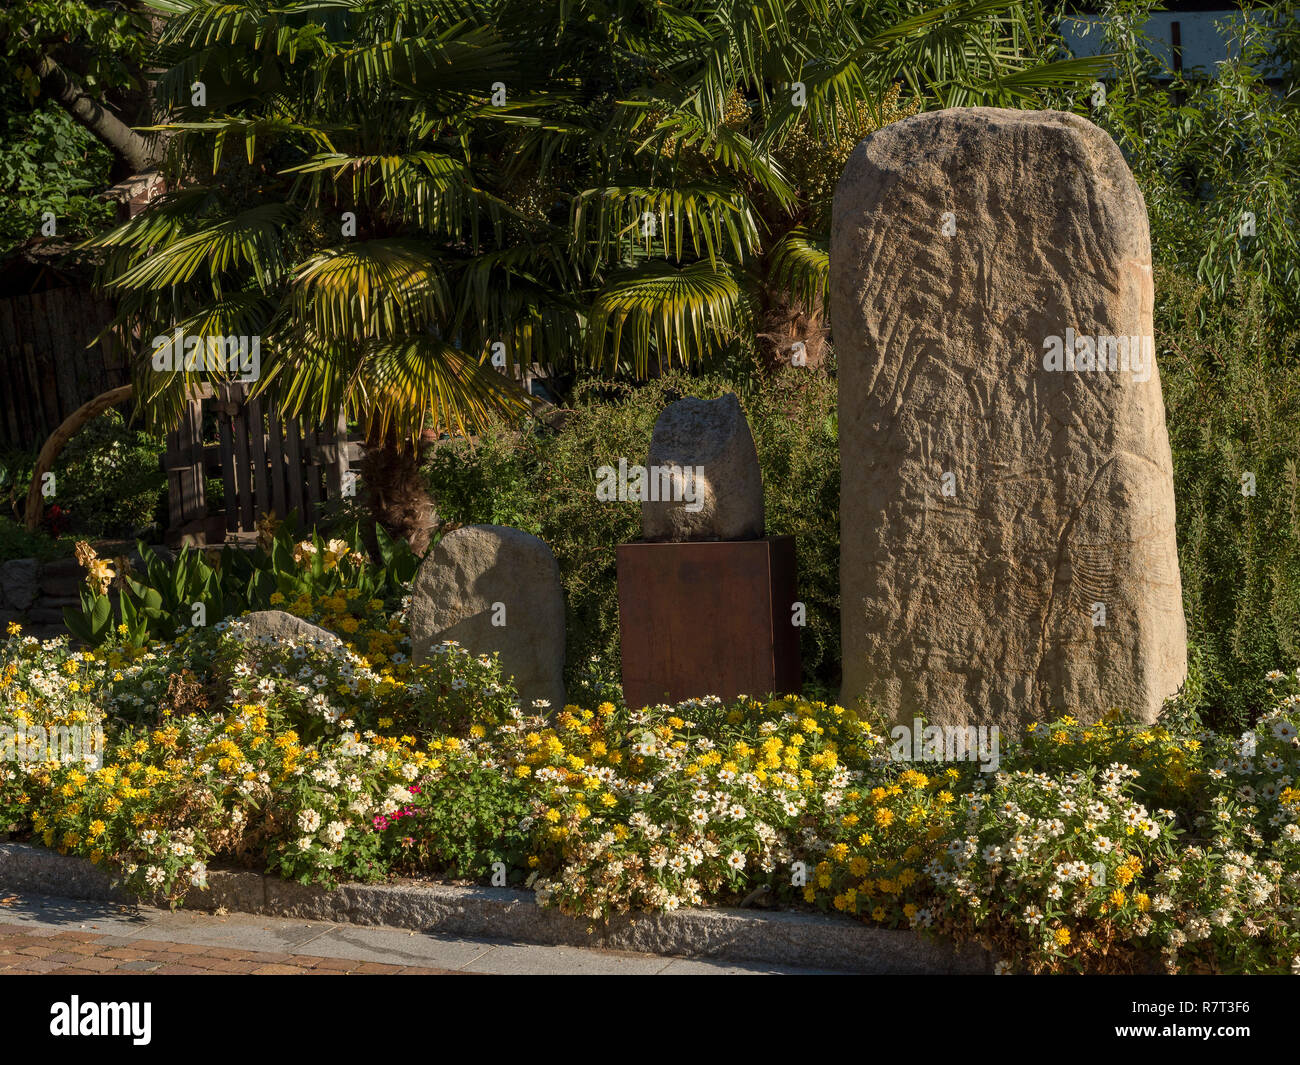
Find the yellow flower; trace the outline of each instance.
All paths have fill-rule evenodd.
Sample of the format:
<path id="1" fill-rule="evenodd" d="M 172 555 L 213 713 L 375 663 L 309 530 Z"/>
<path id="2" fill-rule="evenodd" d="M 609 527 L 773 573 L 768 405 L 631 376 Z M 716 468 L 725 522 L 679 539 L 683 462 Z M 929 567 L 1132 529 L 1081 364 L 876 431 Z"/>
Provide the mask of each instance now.
<path id="1" fill-rule="evenodd" d="M 339 539 L 331 539 L 324 547 L 323 554 L 324 568 L 328 570 L 332 569 L 337 565 L 338 561 L 344 557 L 350 552 L 351 548 L 347 541 Z"/>
<path id="2" fill-rule="evenodd" d="M 77 562 L 86 572 L 86 582 L 93 593 L 100 595 L 106 594 L 109 586 L 116 574 L 107 561 L 98 558 L 97 554 L 87 541 L 78 541 L 75 545 L 74 552 Z"/>
<path id="3" fill-rule="evenodd" d="M 1071 939 L 1070 931 L 1066 928 L 1062 927 L 1055 930 L 1054 935 L 1054 939 L 1057 944 L 1061 946 L 1065 946 L 1069 944 Z"/>

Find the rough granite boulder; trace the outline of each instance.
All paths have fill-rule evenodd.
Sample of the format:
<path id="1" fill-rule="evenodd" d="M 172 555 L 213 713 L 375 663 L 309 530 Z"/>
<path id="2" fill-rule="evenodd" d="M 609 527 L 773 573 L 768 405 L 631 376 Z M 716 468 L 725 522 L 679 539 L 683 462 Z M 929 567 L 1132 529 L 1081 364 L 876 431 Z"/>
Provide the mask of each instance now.
<path id="1" fill-rule="evenodd" d="M 650 541 L 700 541 L 761 539 L 765 533 L 762 479 L 753 438 L 737 397 L 731 393 L 709 402 L 689 397 L 668 405 L 657 419 L 652 436 L 647 466 L 647 481 L 654 485 L 658 500 L 642 500 L 643 539 Z"/>
<path id="2" fill-rule="evenodd" d="M 919 115 L 887 126 L 856 146 L 835 193 L 831 258 L 831 308 L 839 387 L 843 700 L 869 697 L 901 722 L 922 714 L 935 724 L 997 724 L 1014 734 L 1031 722 L 1067 711 L 1090 723 L 1118 706 L 1149 722 L 1186 678 L 1186 638 L 1176 546 L 1171 456 L 1153 341 L 1151 256 L 1145 203 L 1114 141 L 1087 120 L 1065 113 L 962 108 Z"/>
<path id="3" fill-rule="evenodd" d="M 313 645 L 325 648 L 333 648 L 342 644 L 342 640 L 334 633 L 281 610 L 266 610 L 248 613 L 232 621 L 232 627 L 246 640 L 263 644 L 281 643 L 292 639 L 303 645 Z"/>
<path id="4" fill-rule="evenodd" d="M 0 564 L 0 605 L 19 612 L 28 610 L 40 595 L 40 564 L 35 558 L 15 559 Z"/>
<path id="5" fill-rule="evenodd" d="M 553 710 L 564 706 L 565 610 L 559 570 L 550 548 L 540 539 L 522 531 L 501 526 L 477 525 L 459 528 L 447 534 L 424 557 L 414 583 L 410 613 L 412 660 L 418 664 L 427 658 L 436 644 L 452 639 L 475 654 L 499 652 L 504 675 L 512 676 L 525 709 L 532 700 L 546 699 Z"/>

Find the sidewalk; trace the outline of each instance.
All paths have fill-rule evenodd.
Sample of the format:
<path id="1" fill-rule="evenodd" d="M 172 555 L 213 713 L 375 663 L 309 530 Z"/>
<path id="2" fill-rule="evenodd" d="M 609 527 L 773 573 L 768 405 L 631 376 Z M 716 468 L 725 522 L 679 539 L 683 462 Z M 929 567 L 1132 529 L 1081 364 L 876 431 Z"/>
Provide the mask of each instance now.
<path id="1" fill-rule="evenodd" d="M 424 934 L 398 929 L 232 914 L 222 916 L 64 899 L 45 895 L 11 894 L 0 897 L 0 976 L 38 973 L 195 975 L 206 974 L 390 974 L 394 975 L 485 974 L 580 975 L 803 974 L 813 970 L 564 947 L 542 946 Z"/>

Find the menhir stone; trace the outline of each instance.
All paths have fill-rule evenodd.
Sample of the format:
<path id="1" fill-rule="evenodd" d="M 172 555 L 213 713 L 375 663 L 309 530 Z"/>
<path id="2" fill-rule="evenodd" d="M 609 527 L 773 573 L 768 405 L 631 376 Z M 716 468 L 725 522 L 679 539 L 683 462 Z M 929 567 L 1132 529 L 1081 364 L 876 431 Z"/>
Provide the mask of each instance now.
<path id="1" fill-rule="evenodd" d="M 649 483 L 642 499 L 643 539 L 650 541 L 700 541 L 761 539 L 765 532 L 761 473 L 752 435 L 736 395 L 728 394 L 711 401 L 688 397 L 668 405 L 657 419 L 652 436 L 646 474 Z"/>
<path id="2" fill-rule="evenodd" d="M 514 528 L 486 525 L 465 526 L 448 533 L 425 555 L 414 582 L 410 612 L 412 659 L 417 664 L 429 657 L 437 644 L 451 639 L 475 654 L 499 653 L 503 673 L 512 678 L 526 710 L 533 700 L 546 699 L 554 711 L 566 705 L 563 677 L 565 654 L 565 609 L 559 571 L 551 549 L 538 538 Z"/>
<path id="3" fill-rule="evenodd" d="M 1186 677 L 1186 638 L 1176 546 L 1172 466 L 1153 342 L 1151 253 L 1145 203 L 1115 143 L 1094 124 L 1067 113 L 962 108 L 919 115 L 885 127 L 857 146 L 836 189 L 831 257 L 831 314 L 839 377 L 843 700 L 867 697 L 904 723 L 920 713 L 936 724 L 997 724 L 1014 735 L 1029 723 L 1067 712 L 1088 723 L 1118 707 L 1149 723 Z"/>

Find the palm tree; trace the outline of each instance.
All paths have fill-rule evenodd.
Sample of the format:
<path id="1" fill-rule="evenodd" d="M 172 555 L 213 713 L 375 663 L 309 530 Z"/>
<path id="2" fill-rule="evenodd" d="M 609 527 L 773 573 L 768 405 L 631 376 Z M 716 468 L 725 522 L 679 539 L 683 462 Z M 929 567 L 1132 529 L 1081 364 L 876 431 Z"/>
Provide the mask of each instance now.
<path id="1" fill-rule="evenodd" d="M 240 0 L 150 0 L 169 16 L 157 49 L 159 105 L 168 112 L 173 193 L 96 242 L 106 250 L 100 279 L 119 299 L 118 329 L 127 337 L 181 330 L 187 335 L 261 336 L 264 367 L 258 386 L 288 412 L 322 420 L 342 406 L 365 427 L 369 445 L 363 474 L 376 519 L 420 550 L 428 544 L 434 511 L 417 474 L 414 444 L 427 418 L 448 432 L 463 432 L 490 411 L 525 411 L 530 401 L 492 361 L 645 373 L 651 364 L 691 363 L 797 323 L 811 336 L 821 330 L 828 181 L 816 193 L 791 145 L 841 143 L 899 111 L 891 85 L 942 103 L 1024 102 L 1041 88 L 1092 79 L 1095 63 L 1043 63 L 1052 38 L 1035 1 L 967 0 L 937 8 L 914 0 L 678 0 Z M 174 420 L 197 374 L 155 371 L 147 358 L 137 363 L 137 391 L 152 419 Z M 829 151 L 820 170 L 839 166 Z"/>

